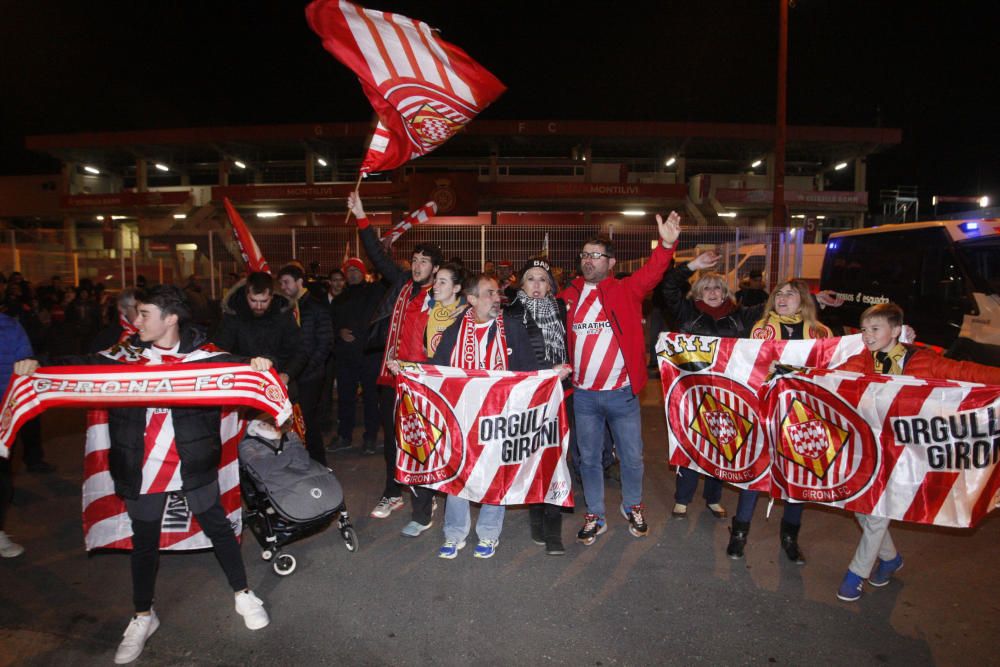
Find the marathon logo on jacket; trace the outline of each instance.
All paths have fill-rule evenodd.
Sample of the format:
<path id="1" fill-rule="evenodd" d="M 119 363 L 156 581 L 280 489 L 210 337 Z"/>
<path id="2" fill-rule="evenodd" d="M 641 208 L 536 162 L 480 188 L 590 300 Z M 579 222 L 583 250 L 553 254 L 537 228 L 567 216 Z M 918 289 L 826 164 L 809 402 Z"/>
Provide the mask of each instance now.
<path id="1" fill-rule="evenodd" d="M 668 431 L 669 460 L 671 464 L 689 467 L 739 487 L 766 492 L 770 487 L 771 452 L 759 408 L 758 391 L 766 379 L 772 362 L 794 365 L 839 363 L 861 348 L 860 337 L 795 341 L 768 341 L 748 339 L 732 339 L 672 333 L 661 334 L 656 348 L 660 369 Z M 800 439 L 806 434 L 802 426 L 797 433 Z"/>
<path id="2" fill-rule="evenodd" d="M 769 434 L 780 454 L 772 462 L 772 496 L 818 502 L 857 512 L 906 521 L 956 527 L 972 527 L 995 506 L 1000 486 L 1000 403 L 998 387 L 940 380 L 925 380 L 906 376 L 862 375 L 834 371 L 814 370 L 774 379 L 761 392 L 761 408 Z"/>
<path id="3" fill-rule="evenodd" d="M 574 337 L 574 348 L 573 353 L 574 367 L 573 382 L 574 386 L 581 389 L 598 391 L 619 389 L 629 384 L 629 379 L 623 356 L 617 339 L 604 307 L 600 300 L 598 289 L 593 285 L 585 284 L 580 297 L 580 303 L 573 312 L 572 326 Z"/>
<path id="4" fill-rule="evenodd" d="M 572 507 L 571 484 L 565 458 L 569 435 L 561 385 L 555 371 L 522 372 L 475 370 L 419 364 L 404 364 L 397 386 L 398 404 L 397 425 L 400 447 L 396 463 L 396 480 L 403 484 L 426 486 L 476 502 L 501 505 L 545 502 Z"/>

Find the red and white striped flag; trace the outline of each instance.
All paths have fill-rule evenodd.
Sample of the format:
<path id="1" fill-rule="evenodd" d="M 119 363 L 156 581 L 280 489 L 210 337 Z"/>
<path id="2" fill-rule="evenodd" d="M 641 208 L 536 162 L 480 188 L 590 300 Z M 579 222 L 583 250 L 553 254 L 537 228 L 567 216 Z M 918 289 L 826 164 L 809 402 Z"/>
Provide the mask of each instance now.
<path id="1" fill-rule="evenodd" d="M 90 410 L 88 416 L 82 497 L 85 549 L 131 549 L 131 523 L 123 499 L 116 495 L 108 467 L 108 453 L 110 446 L 107 410 Z M 245 427 L 236 409 L 227 408 L 223 410 L 220 432 L 222 448 L 219 470 L 220 501 L 238 537 L 242 531 L 242 515 L 237 454 L 237 448 Z M 191 550 L 208 548 L 212 546 L 187 505 L 182 493 L 168 493 L 161 525 L 160 548 L 167 550 Z"/>
<path id="2" fill-rule="evenodd" d="M 413 227 L 423 223 L 436 214 L 438 208 L 436 202 L 430 201 L 422 206 L 404 216 L 403 220 L 389 230 L 383 240 L 386 245 L 390 246 L 407 231 Z"/>
<path id="3" fill-rule="evenodd" d="M 433 488 L 475 502 L 500 505 L 539 503 L 572 506 L 571 483 L 566 462 L 569 433 L 561 383 L 555 371 L 524 372 L 469 370 L 424 364 L 405 364 L 398 378 L 396 427 L 399 446 L 396 462 L 396 480 L 403 484 Z"/>
<path id="4" fill-rule="evenodd" d="M 926 380 L 906 376 L 864 375 L 833 371 L 815 370 L 777 378 L 761 390 L 761 408 L 767 434 L 772 443 L 771 496 L 830 505 L 852 511 L 904 521 L 955 527 L 972 527 L 999 503 L 1000 490 L 1000 387 L 941 380 Z"/>
<path id="5" fill-rule="evenodd" d="M 763 491 L 770 489 L 770 459 L 769 444 L 764 432 L 757 394 L 767 377 L 772 362 L 793 366 L 828 367 L 838 365 L 862 349 L 861 335 L 796 341 L 722 338 L 672 333 L 663 333 L 656 346 L 660 370 L 668 432 L 669 462 L 705 473 L 741 488 Z"/>
<path id="6" fill-rule="evenodd" d="M 226 212 L 231 224 L 235 240 L 239 248 L 240 253 L 250 272 L 259 272 L 270 273 L 270 268 L 259 247 L 247 226 L 228 198 L 224 197 L 223 201 Z"/>
<path id="7" fill-rule="evenodd" d="M 324 47 L 358 76 L 364 92 L 380 118 L 360 170 L 363 174 L 393 169 L 440 146 L 505 91 L 505 86 L 461 49 L 443 40 L 425 23 L 397 14 L 366 9 L 345 0 L 316 0 L 307 7 L 306 15 L 311 28 L 321 37 Z"/>

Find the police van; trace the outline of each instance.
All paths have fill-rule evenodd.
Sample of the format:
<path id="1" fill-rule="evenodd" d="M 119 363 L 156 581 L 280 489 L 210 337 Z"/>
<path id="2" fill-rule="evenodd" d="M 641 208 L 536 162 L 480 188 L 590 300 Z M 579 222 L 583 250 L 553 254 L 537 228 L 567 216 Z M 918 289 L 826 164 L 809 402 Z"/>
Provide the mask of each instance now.
<path id="1" fill-rule="evenodd" d="M 906 320 L 916 331 L 918 342 L 943 348 L 949 357 L 1000 366 L 1000 219 L 983 219 L 896 224 L 836 233 L 828 238 L 819 287 L 833 290 L 846 300 L 842 308 L 826 308 L 821 317 L 827 324 L 849 332 L 857 330 L 861 313 L 871 305 L 892 301 L 904 309 Z"/>

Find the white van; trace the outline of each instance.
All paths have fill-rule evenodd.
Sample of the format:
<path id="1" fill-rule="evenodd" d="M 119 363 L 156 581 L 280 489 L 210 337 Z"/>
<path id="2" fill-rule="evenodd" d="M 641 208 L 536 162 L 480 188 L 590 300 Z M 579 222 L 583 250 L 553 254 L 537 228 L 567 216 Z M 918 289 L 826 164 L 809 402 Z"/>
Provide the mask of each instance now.
<path id="1" fill-rule="evenodd" d="M 949 357 L 1000 366 L 1000 219 L 983 219 L 896 224 L 836 233 L 828 238 L 819 287 L 834 290 L 845 299 L 845 307 L 824 309 L 822 317 L 826 323 L 852 331 L 858 328 L 860 314 L 870 305 L 892 301 L 903 307 L 907 323 L 916 329 L 918 341 L 943 348 Z"/>

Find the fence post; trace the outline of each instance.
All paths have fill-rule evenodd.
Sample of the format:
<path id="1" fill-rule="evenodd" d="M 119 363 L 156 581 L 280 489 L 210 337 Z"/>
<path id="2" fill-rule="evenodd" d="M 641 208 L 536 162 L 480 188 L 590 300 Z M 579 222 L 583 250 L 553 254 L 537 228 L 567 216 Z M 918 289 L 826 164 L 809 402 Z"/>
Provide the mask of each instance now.
<path id="1" fill-rule="evenodd" d="M 291 256 L 293 260 L 297 259 L 296 252 L 296 231 L 295 227 L 291 227 L 291 242 L 292 246 L 291 251 Z"/>
<path id="2" fill-rule="evenodd" d="M 15 230 L 11 229 L 9 233 L 11 247 L 12 249 L 12 258 L 13 270 L 21 273 L 20 256 L 16 243 Z"/>
<path id="3" fill-rule="evenodd" d="M 485 271 L 486 252 L 485 248 L 486 242 L 486 225 L 480 225 L 480 232 L 481 230 L 480 239 L 480 250 L 481 258 L 480 271 Z"/>
<path id="4" fill-rule="evenodd" d="M 208 243 L 210 271 L 210 288 L 211 298 L 214 300 L 216 296 L 215 261 L 214 260 L 214 230 L 209 229 L 208 232 Z"/>
<path id="5" fill-rule="evenodd" d="M 71 253 L 72 260 L 73 276 L 73 282 L 74 286 L 79 285 L 80 278 L 79 273 L 79 253 L 75 251 Z"/>
<path id="6" fill-rule="evenodd" d="M 132 286 L 136 288 L 137 282 L 137 261 L 136 256 L 137 252 L 135 248 L 133 248 L 131 255 L 132 270 L 133 276 L 133 282 Z"/>
<path id="7" fill-rule="evenodd" d="M 164 275 L 163 264 L 163 257 L 158 258 L 158 284 L 163 284 Z"/>

